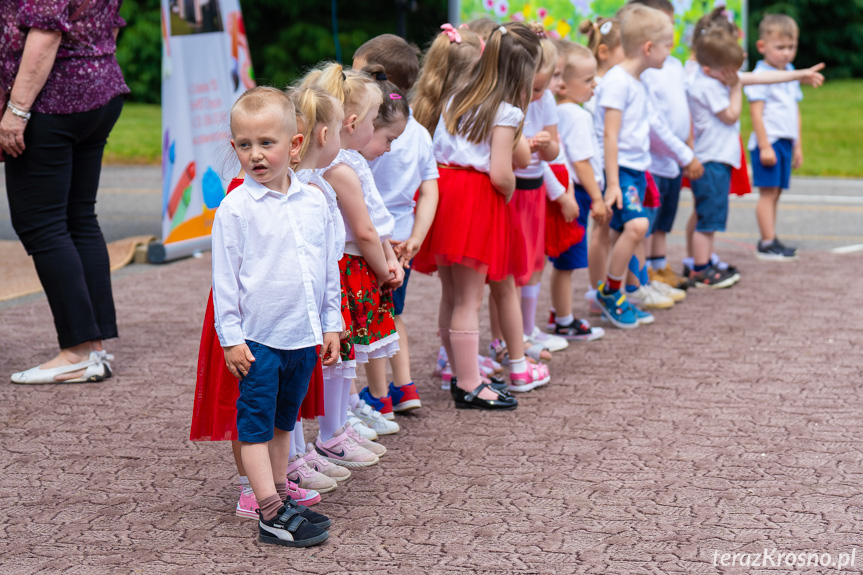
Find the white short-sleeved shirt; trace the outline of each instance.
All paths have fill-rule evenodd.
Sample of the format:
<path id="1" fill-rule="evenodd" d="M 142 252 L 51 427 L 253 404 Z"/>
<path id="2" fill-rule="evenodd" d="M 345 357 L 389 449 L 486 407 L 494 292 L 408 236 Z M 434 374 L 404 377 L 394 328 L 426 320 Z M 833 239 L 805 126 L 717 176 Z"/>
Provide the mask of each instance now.
<path id="1" fill-rule="evenodd" d="M 681 172 L 680 166 L 688 165 L 695 156 L 686 143 L 689 138 L 691 125 L 691 118 L 686 91 L 686 74 L 680 60 L 669 55 L 660 69 L 651 68 L 644 71 L 641 76 L 641 80 L 646 89 L 652 110 L 651 122 L 650 145 L 651 162 L 650 171 L 652 175 L 667 178 L 676 178 Z"/>
<path id="2" fill-rule="evenodd" d="M 599 147 L 594 127 L 592 114 L 575 103 L 563 103 L 558 106 L 559 123 L 558 127 L 562 145 L 566 154 L 570 176 L 574 183 L 582 185 L 572 166 L 576 162 L 588 159 L 594 172 L 594 177 L 601 190 L 604 185 L 604 170 L 602 153 Z"/>
<path id="3" fill-rule="evenodd" d="M 595 80 L 597 83 L 593 96 L 586 102 L 582 104 L 583 108 L 588 111 L 591 115 L 595 115 L 597 98 L 597 93 L 601 85 L 604 76 L 596 75 Z"/>
<path id="4" fill-rule="evenodd" d="M 345 225 L 341 212 L 339 208 L 336 194 L 332 187 L 317 171 L 310 169 L 303 169 L 296 172 L 297 179 L 306 184 L 314 185 L 321 189 L 326 198 L 329 211 L 334 226 L 335 250 L 336 254 L 339 260 L 343 257 L 345 245 Z"/>
<path id="5" fill-rule="evenodd" d="M 479 143 L 472 143 L 460 135 L 452 135 L 447 131 L 442 115 L 436 127 L 433 139 L 435 158 L 438 164 L 459 166 L 471 168 L 484 173 L 490 173 L 490 138 L 486 141 Z M 504 101 L 499 107 L 496 116 L 494 125 L 510 127 L 518 129 L 524 117 L 522 110 Z"/>
<path id="6" fill-rule="evenodd" d="M 604 146 L 604 130 L 605 110 L 609 108 L 622 111 L 621 127 L 618 139 L 618 166 L 644 172 L 650 167 L 650 130 L 647 93 L 642 83 L 627 72 L 619 65 L 611 68 L 605 75 L 601 84 L 596 91 L 597 102 L 594 117 L 597 141 L 600 146 Z"/>
<path id="7" fill-rule="evenodd" d="M 414 119 L 412 112 L 404 131 L 391 145 L 390 151 L 369 163 L 377 187 L 386 207 L 395 220 L 393 239 L 403 241 L 410 237 L 414 222 L 415 193 L 423 181 L 437 179 L 439 176 L 436 162 L 434 157 L 432 140 L 426 129 Z"/>
<path id="8" fill-rule="evenodd" d="M 704 73 L 698 65 L 687 79 L 687 94 L 692 117 L 695 142 L 695 155 L 702 163 L 711 162 L 718 162 L 730 165 L 735 168 L 740 168 L 741 155 L 739 137 L 739 122 L 731 125 L 725 123 L 716 115 L 730 106 L 730 90 L 728 86 Z"/>
<path id="9" fill-rule="evenodd" d="M 361 184 L 365 204 L 372 222 L 382 242 L 389 239 L 393 233 L 395 222 L 393 216 L 389 213 L 377 188 L 367 161 L 358 151 L 341 149 L 331 166 L 321 171 L 324 173 L 338 164 L 346 164 L 356 172 Z M 354 242 L 354 236 L 347 219 L 344 217 L 345 229 L 345 238 L 346 244 Z"/>
<path id="10" fill-rule="evenodd" d="M 550 90 L 545 90 L 540 99 L 529 103 L 524 119 L 523 137 L 531 138 L 548 126 L 557 126 L 558 120 L 556 100 Z M 517 178 L 540 178 L 543 174 L 539 152 L 534 152 L 531 156 L 531 164 L 525 168 L 513 171 Z"/>
<path id="11" fill-rule="evenodd" d="M 744 91 L 749 101 L 764 101 L 763 118 L 766 133 L 771 144 L 780 139 L 787 139 L 795 141 L 799 138 L 799 117 L 798 102 L 804 98 L 798 81 L 782 83 L 767 85 L 751 85 L 744 87 Z M 778 71 L 761 59 L 756 65 L 753 72 Z M 748 142 L 748 147 L 751 151 L 757 148 L 757 137 L 753 131 Z M 787 71 L 795 70 L 794 66 L 789 63 L 786 67 Z"/>

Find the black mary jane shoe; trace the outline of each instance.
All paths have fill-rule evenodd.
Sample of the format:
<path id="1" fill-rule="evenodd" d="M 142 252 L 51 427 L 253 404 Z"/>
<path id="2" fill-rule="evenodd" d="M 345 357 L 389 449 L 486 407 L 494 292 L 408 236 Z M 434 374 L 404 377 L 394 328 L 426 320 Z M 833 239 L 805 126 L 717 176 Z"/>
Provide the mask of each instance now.
<path id="1" fill-rule="evenodd" d="M 496 376 L 491 376 L 488 378 L 491 382 L 489 386 L 494 391 L 503 396 L 512 397 L 509 387 L 505 380 Z M 457 377 L 452 377 L 450 389 L 453 400 L 456 398 L 458 392 L 457 381 Z"/>
<path id="2" fill-rule="evenodd" d="M 451 385 L 451 392 L 456 408 L 461 409 L 504 410 L 510 410 L 515 409 L 518 405 L 517 400 L 507 393 L 505 393 L 485 383 L 481 383 L 477 388 L 470 392 L 468 392 L 457 387 L 457 380 L 453 377 Z M 490 400 L 479 398 L 478 395 L 484 389 L 491 389 L 498 397 Z"/>

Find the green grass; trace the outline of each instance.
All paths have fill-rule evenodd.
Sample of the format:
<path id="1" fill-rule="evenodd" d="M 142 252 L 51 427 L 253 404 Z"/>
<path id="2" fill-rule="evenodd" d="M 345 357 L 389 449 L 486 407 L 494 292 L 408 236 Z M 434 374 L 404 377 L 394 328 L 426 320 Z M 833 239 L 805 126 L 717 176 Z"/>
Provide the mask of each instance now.
<path id="1" fill-rule="evenodd" d="M 804 98 L 800 106 L 803 119 L 803 134 L 804 166 L 793 173 L 799 175 L 863 177 L 863 139 L 859 138 L 863 131 L 863 80 L 832 80 L 816 90 L 804 85 Z M 161 108 L 157 105 L 127 103 L 119 120 L 110 137 L 106 153 L 106 162 L 115 163 L 158 164 L 161 160 L 160 142 L 161 124 Z M 746 98 L 741 116 L 741 131 L 745 144 L 751 131 L 751 122 Z"/>
<path id="2" fill-rule="evenodd" d="M 160 105 L 133 103 L 126 103 L 119 119 L 109 137 L 105 153 L 105 162 L 117 164 L 159 164 L 161 160 L 161 109 Z"/>
<path id="3" fill-rule="evenodd" d="M 859 161 L 863 153 L 863 140 L 859 137 L 863 130 L 863 79 L 828 81 L 818 90 L 803 85 L 804 100 L 799 104 L 803 120 L 803 142 L 804 164 L 800 169 L 794 171 L 794 175 L 863 177 L 863 162 Z M 745 96 L 741 120 L 741 132 L 745 146 L 751 131 L 751 118 Z"/>

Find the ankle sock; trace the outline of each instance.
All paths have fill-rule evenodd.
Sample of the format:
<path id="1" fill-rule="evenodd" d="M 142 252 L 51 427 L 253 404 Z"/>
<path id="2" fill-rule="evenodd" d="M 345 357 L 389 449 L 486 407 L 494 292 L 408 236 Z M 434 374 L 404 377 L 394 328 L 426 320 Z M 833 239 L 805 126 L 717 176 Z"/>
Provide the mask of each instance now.
<path id="1" fill-rule="evenodd" d="M 284 501 L 287 497 L 287 485 L 286 481 L 281 483 L 276 483 L 275 485 L 277 493 L 281 500 Z"/>
<path id="2" fill-rule="evenodd" d="M 638 291 L 638 290 L 640 286 L 638 286 L 627 284 L 625 287 L 625 292 L 628 294 L 634 293 L 634 292 Z"/>
<path id="3" fill-rule="evenodd" d="M 555 318 L 555 322 L 560 326 L 566 326 L 571 324 L 574 320 L 573 314 L 570 314 L 566 316 L 559 316 Z"/>
<path id="4" fill-rule="evenodd" d="M 360 401 L 359 394 L 350 394 L 349 392 L 348 401 L 348 405 L 349 405 L 351 409 L 356 409 Z"/>
<path id="5" fill-rule="evenodd" d="M 537 302 L 540 289 L 540 284 L 522 286 L 521 305 L 523 324 L 523 330 L 524 334 L 529 335 L 534 332 Z"/>
<path id="6" fill-rule="evenodd" d="M 479 331 L 458 331 L 450 330 L 450 336 L 452 347 L 453 357 L 455 361 L 454 374 L 458 379 L 457 384 L 459 388 L 469 391 L 475 389 L 480 382 L 478 356 L 479 344 Z"/>
<path id="7" fill-rule="evenodd" d="M 698 273 L 708 268 L 710 264 L 709 263 L 707 264 L 702 265 L 696 264 L 694 264 L 693 268 L 696 273 Z"/>
<path id="8" fill-rule="evenodd" d="M 245 488 L 250 486 L 250 484 L 247 476 L 240 475 L 239 477 L 238 475 L 238 485 Z"/>
<path id="9" fill-rule="evenodd" d="M 637 274 L 636 274 L 638 278 L 640 283 L 645 286 L 649 285 L 650 281 L 647 269 L 647 264 L 645 263 L 639 270 Z"/>
<path id="10" fill-rule="evenodd" d="M 526 358 L 522 357 L 521 359 L 515 360 L 510 360 L 510 372 L 518 374 L 527 372 L 527 365 Z"/>
<path id="11" fill-rule="evenodd" d="M 622 281 L 623 277 L 615 277 L 609 274 L 608 273 L 605 284 L 603 287 L 603 293 L 606 295 L 619 291 Z"/>
<path id="12" fill-rule="evenodd" d="M 276 494 L 257 501 L 260 509 L 262 519 L 268 521 L 274 518 L 279 510 L 284 504 L 283 498 L 277 493 Z M 282 484 L 282 488 L 286 490 L 285 484 Z"/>
<path id="13" fill-rule="evenodd" d="M 667 261 L 666 256 L 655 256 L 647 259 L 647 263 L 651 269 L 656 270 L 664 269 L 667 265 Z"/>
<path id="14" fill-rule="evenodd" d="M 685 257 L 687 258 L 683 258 L 682 262 L 684 266 L 688 267 L 690 269 L 694 269 L 694 258 L 690 257 Z"/>

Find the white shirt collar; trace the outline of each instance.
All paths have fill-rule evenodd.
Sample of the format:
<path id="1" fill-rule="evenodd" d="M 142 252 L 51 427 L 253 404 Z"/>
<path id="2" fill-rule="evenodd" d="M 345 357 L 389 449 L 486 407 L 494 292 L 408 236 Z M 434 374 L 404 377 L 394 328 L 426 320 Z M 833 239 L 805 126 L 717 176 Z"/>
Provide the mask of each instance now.
<path id="1" fill-rule="evenodd" d="M 273 193 L 281 196 L 282 194 L 273 190 L 254 180 L 254 179 L 247 175 L 244 180 L 244 184 L 249 192 L 256 201 L 260 201 L 262 199 L 269 193 Z M 300 190 L 300 183 L 294 172 L 289 167 L 288 172 L 288 176 L 290 179 L 290 185 L 286 195 L 290 196 Z"/>

